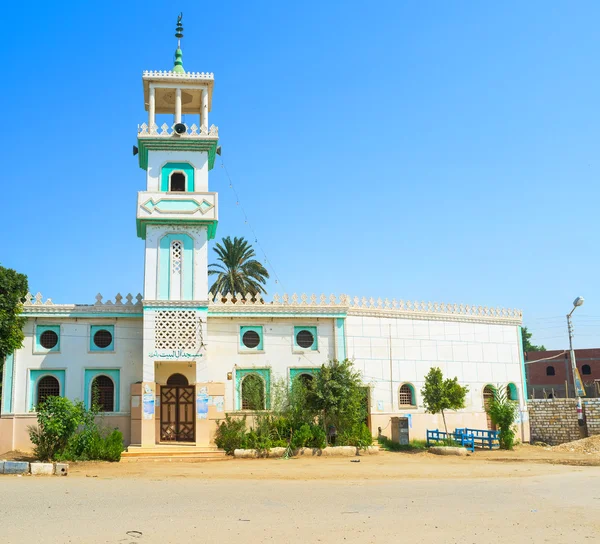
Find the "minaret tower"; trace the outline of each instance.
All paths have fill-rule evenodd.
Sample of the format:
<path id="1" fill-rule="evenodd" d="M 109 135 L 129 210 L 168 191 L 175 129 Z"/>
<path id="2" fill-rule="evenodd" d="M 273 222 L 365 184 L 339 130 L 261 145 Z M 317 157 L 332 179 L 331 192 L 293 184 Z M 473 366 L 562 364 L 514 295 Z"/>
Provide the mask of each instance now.
<path id="1" fill-rule="evenodd" d="M 218 219 L 218 193 L 208 191 L 208 172 L 213 169 L 218 139 L 218 129 L 209 123 L 214 77 L 212 73 L 185 72 L 181 44 L 183 36 L 182 16 L 180 14 L 176 29 L 177 47 L 172 71 L 147 71 L 143 73 L 144 104 L 148 114 L 148 122 L 139 126 L 137 149 L 140 167 L 146 171 L 146 190 L 138 193 L 137 208 L 137 233 L 145 242 L 142 402 L 139 442 L 145 447 L 167 441 L 201 443 L 200 420 L 207 417 L 201 410 L 208 392 L 207 355 L 204 342 L 207 334 L 208 287 L 208 240 L 214 238 Z M 173 375 L 178 375 L 180 391 L 172 388 L 175 396 L 185 393 L 193 401 L 182 407 L 177 405 L 172 417 L 161 412 L 161 386 L 166 387 Z M 132 440 L 136 425 L 132 419 Z"/>

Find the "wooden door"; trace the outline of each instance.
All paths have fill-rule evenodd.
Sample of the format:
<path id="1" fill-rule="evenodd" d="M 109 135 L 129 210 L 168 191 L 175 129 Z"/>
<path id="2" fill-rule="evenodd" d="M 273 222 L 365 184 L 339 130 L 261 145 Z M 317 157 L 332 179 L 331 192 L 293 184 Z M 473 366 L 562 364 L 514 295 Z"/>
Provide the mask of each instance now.
<path id="1" fill-rule="evenodd" d="M 191 442 L 195 442 L 195 407 L 194 398 L 195 386 L 161 386 L 161 441 Z"/>

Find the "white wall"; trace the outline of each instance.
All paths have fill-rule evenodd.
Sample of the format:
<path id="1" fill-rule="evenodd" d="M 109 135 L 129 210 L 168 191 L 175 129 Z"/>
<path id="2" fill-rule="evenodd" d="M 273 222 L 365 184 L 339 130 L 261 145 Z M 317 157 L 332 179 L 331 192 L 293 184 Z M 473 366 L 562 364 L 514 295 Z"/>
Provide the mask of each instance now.
<path id="1" fill-rule="evenodd" d="M 142 320 L 138 318 L 94 319 L 37 318 L 27 320 L 24 330 L 25 335 L 24 346 L 15 353 L 15 364 L 13 411 L 18 414 L 26 413 L 29 400 L 29 369 L 65 369 L 65 391 L 67 398 L 84 400 L 84 369 L 113 368 L 120 368 L 120 412 L 129 412 L 130 384 L 141 379 L 142 365 Z M 43 354 L 34 354 L 34 325 L 37 320 L 37 325 L 60 325 L 60 352 Z M 114 325 L 115 352 L 89 352 L 90 342 L 89 336 L 90 325 Z"/>
<path id="2" fill-rule="evenodd" d="M 147 191 L 160 191 L 160 184 L 161 170 L 163 165 L 168 162 L 188 162 L 194 167 L 195 173 L 195 192 L 208 192 L 208 152 L 192 151 L 168 151 L 148 150 L 148 156 L 147 179 Z"/>
<path id="3" fill-rule="evenodd" d="M 487 385 L 506 385 L 511 382 L 517 386 L 521 403 L 522 385 L 518 327 L 513 325 L 507 325 L 384 318 L 350 315 L 346 321 L 347 354 L 364 376 L 365 383 L 372 383 L 372 407 L 375 414 L 377 410 L 377 400 L 383 402 L 383 413 L 398 411 L 398 389 L 402 383 L 408 382 L 414 385 L 418 407 L 422 406 L 420 391 L 424 383 L 424 378 L 431 367 L 438 366 L 447 378 L 457 377 L 460 384 L 469 386 L 466 411 L 483 411 L 483 388 Z M 390 388 L 390 378 L 393 392 L 393 403 Z"/>
<path id="4" fill-rule="evenodd" d="M 228 412 L 234 409 L 234 394 L 235 380 L 226 381 L 226 372 L 232 372 L 235 378 L 235 367 L 244 368 L 255 368 L 271 367 L 271 380 L 279 378 L 289 378 L 289 367 L 318 367 L 335 356 L 334 339 L 334 319 L 328 318 L 279 318 L 275 321 L 269 318 L 262 319 L 254 318 L 223 318 L 209 317 L 207 355 L 201 375 L 204 381 L 226 382 L 225 408 Z M 263 325 L 264 343 L 264 353 L 243 352 L 239 348 L 240 326 L 259 326 Z M 304 351 L 300 353 L 294 353 L 294 326 L 316 326 L 318 337 L 318 351 Z"/>

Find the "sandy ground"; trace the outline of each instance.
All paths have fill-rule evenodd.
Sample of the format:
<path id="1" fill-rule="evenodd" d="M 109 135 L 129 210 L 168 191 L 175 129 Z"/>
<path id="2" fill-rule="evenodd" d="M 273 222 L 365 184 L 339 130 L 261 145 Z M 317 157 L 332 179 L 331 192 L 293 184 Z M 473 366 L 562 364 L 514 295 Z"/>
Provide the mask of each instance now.
<path id="1" fill-rule="evenodd" d="M 0 476 L 0 543 L 163 543 L 244 541 L 249 542 L 349 542 L 474 542 L 499 539 L 515 542 L 592 542 L 600 537 L 600 467 L 563 465 L 566 455 L 558 456 L 541 448 L 523 447 L 513 454 L 498 452 L 479 452 L 468 458 L 438 457 L 428 453 L 412 454 L 384 453 L 360 457 L 359 464 L 346 458 L 275 460 L 169 461 L 130 461 L 117 464 L 99 463 L 74 464 L 69 477 Z M 579 464 L 598 461 L 587 456 L 566 460 Z"/>

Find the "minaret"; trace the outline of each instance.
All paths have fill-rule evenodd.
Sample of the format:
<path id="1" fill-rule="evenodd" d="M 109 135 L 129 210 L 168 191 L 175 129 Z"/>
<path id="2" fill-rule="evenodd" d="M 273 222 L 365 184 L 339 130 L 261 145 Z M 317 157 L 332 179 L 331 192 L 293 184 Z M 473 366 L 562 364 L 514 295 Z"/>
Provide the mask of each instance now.
<path id="1" fill-rule="evenodd" d="M 181 44 L 183 36 L 182 16 L 180 14 L 176 29 L 177 47 L 172 71 L 147 71 L 143 73 L 144 106 L 148 113 L 148 122 L 139 126 L 138 137 L 139 165 L 146 173 L 146 190 L 138 193 L 137 210 L 137 233 L 145 242 L 143 362 L 142 392 L 146 394 L 141 427 L 141 441 L 146 447 L 169 437 L 157 436 L 154 430 L 154 418 L 150 413 L 151 394 L 159 398 L 160 383 L 166 384 L 168 375 L 179 374 L 185 376 L 190 386 L 207 382 L 205 345 L 208 303 L 208 240 L 214 238 L 218 219 L 218 193 L 208 191 L 208 172 L 213 169 L 218 139 L 218 130 L 214 125 L 209 128 L 208 117 L 211 107 L 214 78 L 212 73 L 185 72 Z M 171 429 L 171 433 L 180 433 L 176 440 L 194 442 L 195 436 Z"/>

